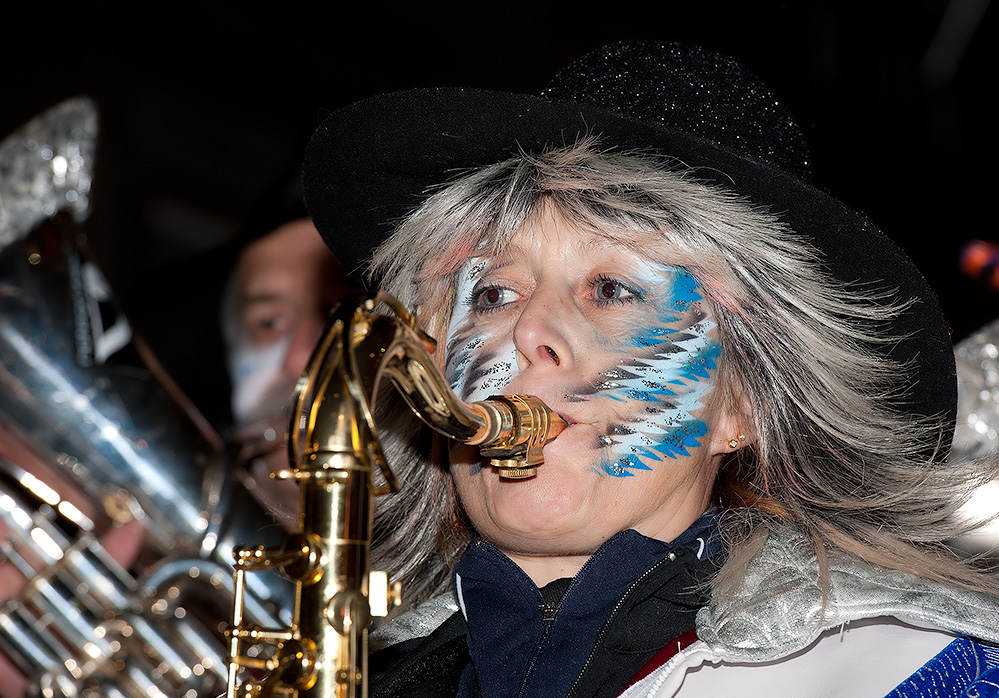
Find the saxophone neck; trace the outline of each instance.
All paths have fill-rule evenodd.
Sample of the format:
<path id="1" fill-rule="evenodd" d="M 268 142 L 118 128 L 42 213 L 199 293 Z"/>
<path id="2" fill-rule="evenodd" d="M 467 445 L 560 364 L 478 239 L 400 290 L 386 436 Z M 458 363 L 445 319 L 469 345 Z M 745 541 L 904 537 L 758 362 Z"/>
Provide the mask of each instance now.
<path id="1" fill-rule="evenodd" d="M 566 427 L 566 422 L 537 397 L 526 395 L 497 395 L 480 402 L 466 403 L 460 400 L 447 384 L 432 357 L 437 342 L 420 328 L 414 316 L 391 295 L 380 292 L 375 295 L 347 297 L 341 301 L 300 382 L 290 432 L 293 438 L 298 432 L 305 403 L 315 397 L 317 384 L 328 385 L 334 373 L 357 404 L 373 434 L 378 435 L 371 417 L 381 381 L 387 377 L 417 416 L 430 427 L 449 438 L 478 447 L 503 478 L 521 478 L 535 475 L 537 466 L 543 461 L 542 448 Z M 291 437 L 288 443 L 297 461 L 300 448 Z M 387 307 L 392 314 L 376 313 L 377 307 Z"/>

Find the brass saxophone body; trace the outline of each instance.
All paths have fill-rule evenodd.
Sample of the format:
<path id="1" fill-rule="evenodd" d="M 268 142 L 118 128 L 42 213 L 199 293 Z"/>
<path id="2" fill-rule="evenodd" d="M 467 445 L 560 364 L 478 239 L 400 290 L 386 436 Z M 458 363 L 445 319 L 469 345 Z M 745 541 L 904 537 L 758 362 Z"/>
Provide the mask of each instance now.
<path id="1" fill-rule="evenodd" d="M 290 469 L 274 473 L 274 477 L 297 480 L 301 489 L 300 529 L 281 546 L 236 549 L 236 598 L 230 635 L 229 698 L 276 694 L 310 698 L 353 698 L 367 695 L 367 635 L 372 616 L 385 615 L 391 602 L 398 603 L 399 589 L 390 588 L 384 576 L 368 570 L 374 496 L 397 487 L 384 457 L 373 416 L 379 385 L 387 376 L 412 409 L 428 426 L 453 439 L 478 446 L 503 478 L 531 477 L 542 459 L 542 447 L 564 429 L 566 423 L 534 396 L 506 395 L 471 404 L 462 403 L 447 386 L 430 356 L 436 342 L 418 327 L 414 318 L 390 295 L 345 298 L 337 308 L 298 385 L 289 428 Z M 247 571 L 277 568 L 297 584 L 292 624 L 288 628 L 266 629 L 244 623 L 240 593 Z M 244 679 L 249 668 L 267 672 L 263 678 Z M 380 305 L 388 306 L 393 315 L 375 313 Z M 259 644 L 271 645 L 273 652 L 259 652 Z M 376 488 L 375 472 L 386 484 Z"/>

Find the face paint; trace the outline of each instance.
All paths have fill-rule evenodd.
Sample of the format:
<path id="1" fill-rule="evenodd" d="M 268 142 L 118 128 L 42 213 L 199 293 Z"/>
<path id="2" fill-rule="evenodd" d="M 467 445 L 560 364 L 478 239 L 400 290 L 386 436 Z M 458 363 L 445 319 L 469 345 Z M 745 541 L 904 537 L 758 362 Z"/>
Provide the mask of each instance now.
<path id="1" fill-rule="evenodd" d="M 590 377 L 565 388 L 564 402 L 600 404 L 606 416 L 597 422 L 602 431 L 593 447 L 602 451 L 593 469 L 600 474 L 618 477 L 631 476 L 667 459 L 689 455 L 707 433 L 707 425 L 693 414 L 702 408 L 713 386 L 711 375 L 720 354 L 713 323 L 696 281 L 684 268 L 653 264 L 637 259 L 626 281 L 618 281 L 618 275 L 598 276 L 590 282 L 591 294 L 604 288 L 628 290 L 626 301 L 615 307 L 612 299 L 575 299 L 576 304 L 592 304 L 600 309 L 588 316 L 592 338 L 574 349 L 581 364 L 585 363 Z M 488 286 L 488 265 L 485 259 L 471 259 L 457 276 L 457 300 L 447 333 L 445 377 L 458 396 L 467 401 L 482 400 L 503 390 L 519 373 L 511 323 L 499 324 L 505 334 L 482 329 L 490 323 L 479 323 L 474 307 L 476 287 Z M 566 289 L 573 287 L 573 280 L 567 280 Z"/>
<path id="2" fill-rule="evenodd" d="M 635 354 L 600 375 L 590 400 L 603 399 L 636 403 L 632 417 L 616 421 L 601 438 L 602 443 L 614 456 L 602 458 L 599 468 L 605 473 L 614 476 L 631 476 L 635 470 L 649 470 L 649 462 L 690 455 L 688 449 L 701 445 L 699 439 L 707 434 L 707 425 L 691 413 L 705 406 L 705 399 L 713 387 L 709 371 L 715 370 L 720 348 L 712 333 L 715 325 L 704 308 L 697 283 L 687 271 L 677 267 L 661 266 L 654 269 L 656 276 L 649 285 L 651 293 L 646 296 L 647 306 L 654 309 L 655 316 L 649 326 L 637 332 L 632 339 Z"/>
<path id="3" fill-rule="evenodd" d="M 234 418 L 238 424 L 245 424 L 262 416 L 262 412 L 269 410 L 272 406 L 265 404 L 276 383 L 280 380 L 286 355 L 292 339 L 292 335 L 286 335 L 280 339 L 261 347 L 254 346 L 245 339 L 238 342 L 231 350 L 227 359 L 232 385 L 231 405 Z M 291 394 L 290 389 L 285 395 L 285 399 Z"/>
<path id="4" fill-rule="evenodd" d="M 473 291 L 486 266 L 486 262 L 478 258 L 472 258 L 459 273 L 456 294 L 457 302 L 447 331 L 445 378 L 457 395 L 466 402 L 480 401 L 499 393 L 519 372 L 512 334 L 495 342 L 493 337 L 488 342 L 477 329 L 471 307 Z"/>

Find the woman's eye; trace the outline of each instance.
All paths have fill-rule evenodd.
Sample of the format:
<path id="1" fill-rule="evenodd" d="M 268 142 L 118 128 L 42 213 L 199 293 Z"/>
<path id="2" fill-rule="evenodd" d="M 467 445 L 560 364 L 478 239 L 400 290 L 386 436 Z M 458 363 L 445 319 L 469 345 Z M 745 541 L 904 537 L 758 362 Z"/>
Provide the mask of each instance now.
<path id="1" fill-rule="evenodd" d="M 509 289 L 498 287 L 488 287 L 477 292 L 475 299 L 475 305 L 480 308 L 485 309 L 497 308 L 517 300 L 517 294 Z"/>
<path id="2" fill-rule="evenodd" d="M 601 279 L 596 282 L 594 289 L 594 294 L 597 300 L 622 300 L 634 298 L 639 295 L 635 290 L 630 288 L 619 281 L 608 279 Z"/>

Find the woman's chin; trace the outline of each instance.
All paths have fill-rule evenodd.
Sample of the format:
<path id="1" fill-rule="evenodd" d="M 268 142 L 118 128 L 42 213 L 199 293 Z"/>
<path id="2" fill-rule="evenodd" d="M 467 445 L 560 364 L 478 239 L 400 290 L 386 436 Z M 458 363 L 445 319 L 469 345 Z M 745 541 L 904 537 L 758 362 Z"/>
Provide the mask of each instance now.
<path id="1" fill-rule="evenodd" d="M 544 449 L 545 461 L 538 466 L 537 475 L 522 480 L 502 479 L 494 468 L 486 466 L 478 470 L 456 467 L 455 475 L 463 505 L 482 537 L 504 550 L 514 549 L 530 554 L 552 554 L 556 551 L 571 550 L 573 555 L 598 546 L 607 538 L 599 530 L 613 502 L 606 499 L 613 491 L 595 469 L 599 451 L 593 447 L 595 430 L 590 425 L 572 425 Z"/>
<path id="2" fill-rule="evenodd" d="M 554 546 L 573 549 L 588 547 L 600 522 L 594 520 L 595 511 L 587 505 L 590 498 L 580 491 L 578 482 L 562 483 L 560 478 L 542 476 L 541 473 L 530 481 L 502 483 L 479 511 L 469 512 L 484 538 L 504 543 L 501 548 L 511 547 L 527 552 L 545 553 Z"/>
<path id="3" fill-rule="evenodd" d="M 480 533 L 483 539 L 510 556 L 521 555 L 544 557 L 591 555 L 607 539 L 597 536 L 595 531 L 571 526 L 561 526 L 522 528 L 515 525 L 496 526 Z"/>

